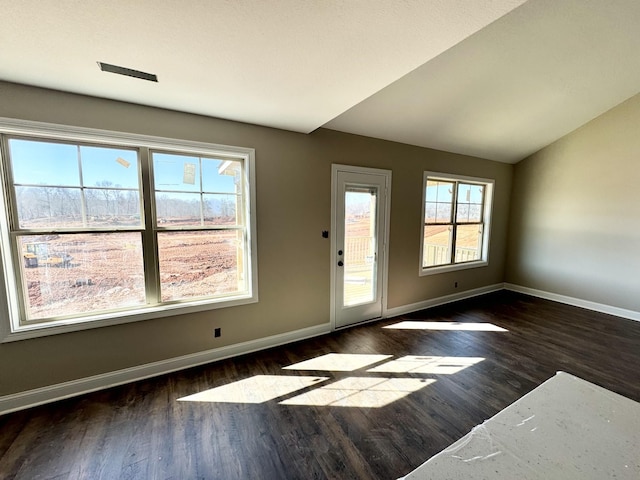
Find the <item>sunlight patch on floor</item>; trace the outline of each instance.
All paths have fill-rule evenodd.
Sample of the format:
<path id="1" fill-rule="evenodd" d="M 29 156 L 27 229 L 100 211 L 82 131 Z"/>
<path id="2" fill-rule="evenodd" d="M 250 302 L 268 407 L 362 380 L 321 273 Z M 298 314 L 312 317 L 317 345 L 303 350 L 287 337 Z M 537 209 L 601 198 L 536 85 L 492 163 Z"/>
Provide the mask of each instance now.
<path id="1" fill-rule="evenodd" d="M 419 356 L 409 355 L 387 362 L 383 364 L 367 370 L 368 372 L 385 373 L 412 373 L 435 374 L 454 374 L 486 359 L 482 357 L 454 357 L 432 356 Z"/>
<path id="2" fill-rule="evenodd" d="M 305 370 L 328 371 L 352 371 L 360 369 L 392 357 L 392 355 L 356 354 L 331 353 L 320 356 L 282 368 L 288 370 Z"/>
<path id="3" fill-rule="evenodd" d="M 258 375 L 180 398 L 179 401 L 257 404 L 275 400 L 281 405 L 375 408 L 383 407 L 435 382 L 433 378 L 417 378 L 413 376 L 400 377 L 396 374 L 405 374 L 445 375 L 454 374 L 483 361 L 484 357 L 466 357 L 411 355 L 393 359 L 393 355 L 330 353 L 285 367 L 284 370 L 316 370 L 347 372 L 366 369 L 366 373 L 354 374 L 345 378 L 334 379 L 329 376 L 303 375 Z M 395 374 L 393 378 L 386 376 L 363 376 L 370 373 L 375 374 Z"/>
<path id="4" fill-rule="evenodd" d="M 349 377 L 320 387 L 291 398 L 278 402 L 282 405 L 313 406 L 351 407 L 368 408 L 380 408 L 400 399 L 411 393 L 415 392 L 436 381 L 432 379 L 399 378 L 361 377 Z"/>
<path id="5" fill-rule="evenodd" d="M 418 321 L 401 321 L 399 323 L 382 327 L 386 329 L 398 329 L 421 330 L 459 331 L 481 331 L 504 332 L 509 332 L 506 329 L 490 323 L 476 322 L 440 322 Z"/>
<path id="6" fill-rule="evenodd" d="M 263 375 L 255 376 L 224 385 L 178 399 L 180 401 L 235 403 L 248 403 L 257 404 L 266 402 L 327 380 L 329 377 L 303 376 Z"/>

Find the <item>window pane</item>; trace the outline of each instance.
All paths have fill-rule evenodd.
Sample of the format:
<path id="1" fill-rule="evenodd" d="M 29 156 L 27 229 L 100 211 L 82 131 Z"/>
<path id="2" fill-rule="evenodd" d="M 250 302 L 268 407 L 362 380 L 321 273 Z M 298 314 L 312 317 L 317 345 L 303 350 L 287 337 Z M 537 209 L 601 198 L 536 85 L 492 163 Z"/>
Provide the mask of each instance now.
<path id="1" fill-rule="evenodd" d="M 192 231 L 158 232 L 159 263 L 162 301 L 168 301 L 211 296 L 215 297 L 248 292 L 244 269 L 246 262 L 243 235 L 242 231 L 234 230 L 224 230 L 220 231 Z"/>
<path id="2" fill-rule="evenodd" d="M 458 211 L 456 216 L 457 222 L 462 223 L 478 223 L 482 221 L 482 204 L 477 204 L 471 203 L 469 204 L 464 204 L 458 205 Z"/>
<path id="3" fill-rule="evenodd" d="M 459 263 L 477 260 L 479 260 L 481 256 L 482 246 L 482 225 L 460 225 L 457 227 L 456 240 L 455 263 Z"/>
<path id="4" fill-rule="evenodd" d="M 423 267 L 428 267 L 438 265 L 451 264 L 451 235 L 452 227 L 449 225 L 428 225 L 424 227 L 423 263 Z"/>
<path id="5" fill-rule="evenodd" d="M 451 182 L 445 182 L 432 180 L 428 180 L 426 190 L 425 217 L 425 223 L 446 223 L 448 224 L 452 222 L 452 212 L 453 192 L 454 184 Z"/>
<path id="6" fill-rule="evenodd" d="M 80 189 L 44 186 L 42 187 L 16 187 L 15 192 L 19 227 L 28 229 L 45 228 L 60 228 L 65 227 L 70 228 L 82 226 L 82 212 L 80 196 Z"/>
<path id="7" fill-rule="evenodd" d="M 158 225 L 165 226 L 193 227 L 202 225 L 201 196 L 199 193 L 172 193 L 156 192 L 156 208 Z"/>
<path id="8" fill-rule="evenodd" d="M 451 223 L 452 207 L 450 203 L 443 204 L 438 202 L 436 212 L 436 223 Z"/>
<path id="9" fill-rule="evenodd" d="M 139 173 L 137 152 L 134 150 L 115 148 L 85 146 L 81 146 L 80 149 L 82 164 L 82 172 L 83 182 L 84 186 L 116 187 L 131 188 L 137 190 L 139 189 Z"/>
<path id="10" fill-rule="evenodd" d="M 76 315 L 89 312 L 93 313 L 107 310 L 146 305 L 141 233 L 101 233 L 94 234 L 38 235 L 20 236 L 18 244 L 22 258 L 21 271 L 25 305 L 29 320 L 58 316 Z"/>
<path id="11" fill-rule="evenodd" d="M 377 198 L 378 194 L 377 190 L 365 189 L 348 185 L 344 198 L 345 206 L 344 266 L 344 301 L 343 306 L 353 306 L 374 301 L 376 294 L 377 265 L 375 261 L 375 256 L 377 248 L 376 241 Z"/>
<path id="12" fill-rule="evenodd" d="M 237 195 L 213 194 L 207 194 L 203 196 L 204 198 L 204 221 L 205 225 L 238 225 L 242 224 L 242 219 L 238 216 L 242 211 L 240 203 L 242 198 Z"/>
<path id="13" fill-rule="evenodd" d="M 457 208 L 456 217 L 456 222 L 461 223 L 468 223 L 469 221 L 469 204 L 458 204 Z"/>
<path id="14" fill-rule="evenodd" d="M 470 191 L 471 191 L 470 196 L 470 203 L 472 203 L 481 204 L 484 200 L 484 191 L 485 187 L 481 185 L 472 185 Z"/>
<path id="15" fill-rule="evenodd" d="M 453 193 L 454 183 L 444 181 L 428 180 L 426 190 L 426 201 L 431 201 L 445 203 L 451 203 L 453 199 Z"/>
<path id="16" fill-rule="evenodd" d="M 199 192 L 201 188 L 200 181 L 200 166 L 199 157 L 153 152 L 154 183 L 156 191 L 172 191 Z"/>
<path id="17" fill-rule="evenodd" d="M 241 162 L 216 159 L 202 158 L 202 188 L 204 192 L 219 193 L 240 193 L 242 184 L 241 179 Z"/>
<path id="18" fill-rule="evenodd" d="M 444 223 L 448 224 L 452 222 L 451 216 L 452 212 L 452 207 L 450 203 L 437 203 L 427 202 L 425 206 L 425 223 Z"/>
<path id="19" fill-rule="evenodd" d="M 426 202 L 425 205 L 425 220 L 424 218 L 425 223 L 435 223 L 436 219 L 437 208 L 437 204 L 434 202 Z"/>
<path id="20" fill-rule="evenodd" d="M 456 222 L 467 223 L 478 223 L 482 221 L 482 213 L 483 207 L 482 203 L 484 199 L 484 186 L 471 184 L 464 184 L 460 183 L 458 187 L 458 195 L 457 202 L 458 204 L 456 218 Z"/>
<path id="21" fill-rule="evenodd" d="M 470 203 L 471 186 L 472 185 L 460 183 L 458 186 L 458 194 L 457 199 L 458 203 Z"/>
<path id="22" fill-rule="evenodd" d="M 9 149 L 14 183 L 30 185 L 80 186 L 80 180 L 78 164 L 78 155 L 77 146 L 67 144 L 15 139 L 9 139 Z"/>
<path id="23" fill-rule="evenodd" d="M 126 190 L 102 189 L 85 189 L 87 224 L 90 227 L 100 227 L 105 228 L 123 226 L 142 226 L 140 210 L 140 200 L 138 191 Z"/>

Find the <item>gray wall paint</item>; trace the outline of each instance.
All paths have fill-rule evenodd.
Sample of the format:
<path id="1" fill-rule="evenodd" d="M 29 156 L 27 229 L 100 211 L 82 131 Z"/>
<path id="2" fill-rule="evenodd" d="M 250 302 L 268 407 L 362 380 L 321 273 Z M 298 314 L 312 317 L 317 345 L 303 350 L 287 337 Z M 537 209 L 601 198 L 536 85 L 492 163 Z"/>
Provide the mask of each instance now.
<path id="1" fill-rule="evenodd" d="M 329 323 L 330 243 L 321 237 L 321 231 L 330 228 L 330 188 L 331 164 L 336 163 L 392 169 L 393 178 L 390 243 L 388 308 L 393 308 L 449 294 L 502 282 L 504 277 L 509 198 L 513 166 L 495 162 L 321 129 L 310 136 L 194 115 L 0 82 L 0 116 L 255 148 L 256 155 L 257 209 L 259 280 L 260 303 L 52 336 L 0 345 L 0 395 L 8 394 L 296 330 Z M 418 277 L 422 175 L 425 170 L 492 178 L 496 181 L 491 238 L 490 263 L 488 267 L 423 277 Z M 213 340 L 213 326 L 222 328 L 223 337 Z"/>
<path id="2" fill-rule="evenodd" d="M 516 165 L 514 171 L 510 224 L 510 234 L 506 281 L 515 284 L 634 311 L 640 311 L 640 97 L 639 94 Z"/>

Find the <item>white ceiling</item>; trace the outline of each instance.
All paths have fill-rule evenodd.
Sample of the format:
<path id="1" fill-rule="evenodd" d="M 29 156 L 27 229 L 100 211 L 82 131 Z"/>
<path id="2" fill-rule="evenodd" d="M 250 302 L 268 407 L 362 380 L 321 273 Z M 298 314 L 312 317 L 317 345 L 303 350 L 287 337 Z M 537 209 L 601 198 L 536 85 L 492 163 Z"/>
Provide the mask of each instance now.
<path id="1" fill-rule="evenodd" d="M 207 115 L 307 133 L 322 127 L 514 163 L 640 91 L 640 32 L 640 0 L 493 0 L 81 0 L 0 0 L 3 22 L 0 32 L 0 80 L 4 80 Z M 158 84 L 99 71 L 98 61 L 158 74 Z"/>
<path id="2" fill-rule="evenodd" d="M 326 124 L 327 128 L 512 163 L 517 162 L 579 127 L 640 91 L 640 0 L 529 0 L 528 2 L 367 99 Z"/>

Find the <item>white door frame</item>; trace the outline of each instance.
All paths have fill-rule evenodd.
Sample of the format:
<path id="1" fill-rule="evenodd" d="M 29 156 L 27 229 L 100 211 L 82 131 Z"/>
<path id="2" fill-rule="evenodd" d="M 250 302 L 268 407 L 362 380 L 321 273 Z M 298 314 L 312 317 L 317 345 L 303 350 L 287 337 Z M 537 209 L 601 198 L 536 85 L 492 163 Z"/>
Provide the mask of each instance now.
<path id="1" fill-rule="evenodd" d="M 331 226 L 330 259 L 331 263 L 330 272 L 330 323 L 332 331 L 342 327 L 336 327 L 336 290 L 337 246 L 338 242 L 337 235 L 337 216 L 336 211 L 338 188 L 337 182 L 338 172 L 343 172 L 359 174 L 380 175 L 386 179 L 386 186 L 383 205 L 382 201 L 379 207 L 385 210 L 382 238 L 378 240 L 383 243 L 378 249 L 383 251 L 382 261 L 378 263 L 378 268 L 382 270 L 382 317 L 386 317 L 387 307 L 388 279 L 389 242 L 392 174 L 391 170 L 336 164 L 332 164 L 331 185 Z"/>

